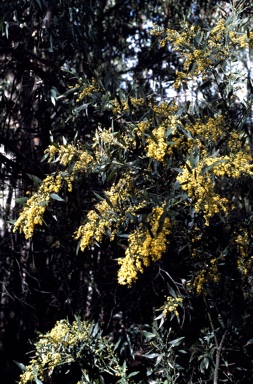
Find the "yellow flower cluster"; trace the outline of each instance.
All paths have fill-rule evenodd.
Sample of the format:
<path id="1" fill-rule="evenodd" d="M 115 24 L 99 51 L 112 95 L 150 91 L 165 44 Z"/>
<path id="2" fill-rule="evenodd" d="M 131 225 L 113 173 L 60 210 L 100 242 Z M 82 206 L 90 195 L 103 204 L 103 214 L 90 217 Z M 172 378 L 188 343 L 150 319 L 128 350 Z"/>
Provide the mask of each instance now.
<path id="1" fill-rule="evenodd" d="M 251 155 L 246 151 L 239 151 L 238 153 L 227 156 L 220 156 L 219 158 L 207 157 L 203 160 L 199 161 L 197 165 L 192 169 L 189 161 L 188 161 L 181 174 L 178 175 L 177 179 L 180 183 L 183 190 L 187 191 L 189 197 L 192 198 L 196 212 L 202 211 L 207 225 L 209 225 L 209 218 L 220 211 L 226 212 L 228 203 L 228 199 L 219 195 L 219 194 L 215 192 L 215 177 L 223 177 L 225 176 L 233 178 L 237 178 L 243 174 L 253 175 L 252 169 L 253 167 Z"/>
<path id="2" fill-rule="evenodd" d="M 188 77 L 187 74 L 181 71 L 176 71 L 176 79 L 174 83 L 174 87 L 176 91 L 177 90 L 180 88 L 184 81 L 186 81 Z"/>
<path id="3" fill-rule="evenodd" d="M 157 127 L 159 128 L 154 129 L 152 133 L 154 138 L 148 138 L 147 155 L 148 157 L 153 158 L 158 161 L 163 161 L 165 156 L 166 152 L 168 146 L 165 140 L 165 131 L 166 131 L 165 127 L 161 126 Z"/>
<path id="4" fill-rule="evenodd" d="M 253 257 L 253 256 L 250 256 L 250 245 L 249 234 L 247 230 L 243 230 L 235 239 L 236 247 L 238 250 L 240 255 L 237 260 L 237 265 L 238 269 L 244 276 L 251 275 L 252 275 Z"/>
<path id="5" fill-rule="evenodd" d="M 213 41 L 216 43 L 218 43 L 223 42 L 224 34 L 225 31 L 226 33 L 226 20 L 224 19 L 220 19 L 215 26 L 211 29 L 210 33 L 211 39 L 212 37 L 211 41 Z"/>
<path id="6" fill-rule="evenodd" d="M 107 129 L 103 129 L 99 127 L 96 131 L 96 132 L 93 139 L 94 145 L 93 143 L 93 148 L 97 147 L 98 151 L 96 154 L 97 158 L 98 161 L 108 150 L 110 151 L 112 146 L 118 147 L 123 149 L 126 150 L 128 146 L 129 143 L 130 145 L 129 135 L 126 136 L 123 132 L 120 135 L 120 141 L 118 138 L 118 132 L 114 132 L 112 128 Z M 126 137 L 127 140 L 124 140 L 125 138 Z"/>
<path id="7" fill-rule="evenodd" d="M 84 352 L 82 347 L 85 343 L 91 350 L 95 361 L 96 357 L 96 353 L 101 360 L 103 357 L 99 355 L 100 351 L 99 346 L 92 345 L 90 337 L 90 324 L 83 321 L 75 321 L 71 324 L 65 320 L 59 320 L 52 330 L 44 335 L 40 335 L 40 339 L 36 344 L 35 357 L 30 360 L 30 364 L 26 366 L 26 371 L 20 375 L 20 379 L 19 384 L 24 384 L 32 382 L 43 381 L 46 375 L 50 377 L 54 371 L 55 368 L 67 364 L 74 363 L 81 357 Z M 123 376 L 124 373 L 118 363 L 115 359 L 108 369 L 108 373 L 113 373 L 118 376 Z M 115 357 L 111 344 L 108 341 L 102 344 L 103 351 L 108 357 L 104 358 L 110 360 L 108 359 Z"/>
<path id="8" fill-rule="evenodd" d="M 74 174 L 78 172 L 87 171 L 89 166 L 92 164 L 93 158 L 86 150 L 78 150 L 77 157 L 77 161 L 76 159 L 75 164 L 72 171 L 72 174 Z"/>
<path id="9" fill-rule="evenodd" d="M 145 106 L 145 99 L 143 98 L 130 97 L 130 101 L 131 105 L 132 105 L 136 107 L 141 106 Z"/>
<path id="10" fill-rule="evenodd" d="M 121 210 L 119 209 L 121 201 L 126 197 L 127 193 L 127 180 L 121 180 L 117 185 L 113 185 L 110 190 L 105 192 L 107 199 L 103 200 L 95 206 L 95 210 L 90 210 L 87 215 L 87 222 L 79 227 L 75 234 L 75 239 L 80 239 L 80 249 L 83 251 L 94 244 L 94 242 L 100 243 L 105 235 L 108 234 L 111 240 L 112 241 L 120 224 L 120 219 L 118 216 Z M 110 203 L 107 203 L 109 199 Z"/>
<path id="11" fill-rule="evenodd" d="M 189 49 L 189 47 L 196 36 L 196 34 L 200 32 L 199 28 L 191 27 L 187 23 L 184 30 L 180 33 L 174 30 L 168 29 L 164 31 L 166 37 L 160 40 L 160 45 L 164 46 L 168 41 L 172 46 L 181 56 L 184 60 L 184 70 L 187 72 L 192 70 L 192 65 L 194 62 L 195 68 L 192 73 L 193 77 L 205 73 L 207 68 L 212 64 L 212 60 L 210 58 L 210 51 L 202 49 L 194 49 L 196 50 Z M 178 72 L 177 74 L 181 79 L 185 78 L 185 74 L 182 72 Z M 179 78 L 175 85 L 176 90 L 180 84 Z M 161 35 L 161 32 L 156 33 L 155 31 L 152 32 L 158 36 Z"/>
<path id="12" fill-rule="evenodd" d="M 186 22 L 181 32 L 169 29 L 161 30 L 156 28 L 151 32 L 160 39 L 160 45 L 163 47 L 168 42 L 174 49 L 184 60 L 184 72 L 177 72 L 177 78 L 174 84 L 175 89 L 178 89 L 181 85 L 183 81 L 199 76 L 205 76 L 208 70 L 214 63 L 214 62 L 221 63 L 238 49 L 246 47 L 253 44 L 253 32 L 248 33 L 241 33 L 239 30 L 239 26 L 233 22 L 232 18 L 226 20 L 222 19 L 218 21 L 216 25 L 207 32 L 207 31 L 197 26 L 191 26 Z"/>
<path id="13" fill-rule="evenodd" d="M 212 60 L 209 58 L 210 54 L 210 52 L 206 51 L 208 52 L 203 53 L 203 51 L 197 49 L 192 52 L 186 54 L 185 57 L 184 65 L 184 69 L 187 73 L 190 70 L 193 63 L 196 65 L 196 69 L 193 72 L 194 75 L 204 74 L 205 73 L 207 68 L 212 64 Z"/>
<path id="14" fill-rule="evenodd" d="M 171 225 L 169 219 L 166 217 L 164 221 L 162 229 L 159 231 L 160 218 L 164 212 L 164 206 L 153 208 L 152 213 L 148 215 L 147 220 L 150 226 L 150 230 L 143 224 L 128 236 L 128 247 L 126 250 L 124 258 L 118 261 L 120 268 L 118 272 L 118 283 L 125 285 L 131 285 L 137 278 L 138 273 L 143 273 L 143 267 L 146 267 L 150 265 L 150 261 L 156 261 L 160 259 L 163 253 L 165 253 L 167 244 L 167 237 L 171 230 Z"/>
<path id="15" fill-rule="evenodd" d="M 120 115 L 122 112 L 129 111 L 129 105 L 127 101 L 127 100 L 124 99 L 120 100 L 120 103 L 116 98 L 113 102 L 113 107 L 112 111 L 114 115 Z"/>
<path id="16" fill-rule="evenodd" d="M 235 131 L 231 131 L 233 132 L 230 132 L 228 141 L 227 142 L 228 148 L 231 153 L 235 153 L 239 151 L 244 150 L 244 152 L 250 152 L 250 148 L 245 145 L 244 142 L 242 135 Z"/>
<path id="17" fill-rule="evenodd" d="M 30 364 L 26 366 L 26 371 L 20 375 L 20 379 L 19 384 L 24 384 L 28 383 L 37 382 L 34 380 L 42 380 L 43 378 L 43 366 L 36 361 L 38 360 L 33 359 L 31 361 L 30 359 Z"/>
<path id="18" fill-rule="evenodd" d="M 36 358 L 30 360 L 30 364 L 26 366 L 26 370 L 20 377 L 20 384 L 23 384 L 34 381 L 38 378 L 43 381 L 45 371 L 49 371 L 50 376 L 53 372 L 54 368 L 67 362 L 69 363 L 74 361 L 74 357 L 70 355 L 66 356 L 64 349 L 77 344 L 84 339 L 88 337 L 87 333 L 82 332 L 78 332 L 78 327 L 76 322 L 74 322 L 72 327 L 64 320 L 62 320 L 57 322 L 55 326 L 51 331 L 44 335 L 41 335 L 39 340 L 36 344 Z M 87 324 L 83 324 L 82 331 Z"/>
<path id="19" fill-rule="evenodd" d="M 64 166 L 66 166 L 70 164 L 74 157 L 76 153 L 76 149 L 73 145 L 69 144 L 65 145 L 67 146 L 62 145 L 60 146 L 58 151 L 59 153 L 59 162 Z M 50 150 L 52 146 L 50 146 L 49 148 L 49 152 Z M 51 156 L 51 153 L 50 154 Z"/>
<path id="20" fill-rule="evenodd" d="M 237 247 L 239 251 L 242 258 L 246 258 L 248 256 L 249 242 L 249 236 L 247 232 L 245 230 L 242 234 L 238 235 L 235 241 L 237 245 Z"/>
<path id="21" fill-rule="evenodd" d="M 239 178 L 242 174 L 253 175 L 252 168 L 253 170 L 252 157 L 248 150 L 247 151 L 248 147 L 246 147 L 245 150 L 241 150 L 234 154 L 230 154 L 230 157 L 226 156 L 218 158 L 225 162 L 218 162 L 212 170 L 215 175 L 220 176 L 227 176 L 233 178 Z M 206 163 L 207 165 L 215 163 L 214 159 L 206 159 Z"/>
<path id="22" fill-rule="evenodd" d="M 167 117 L 159 126 L 152 131 L 152 136 L 148 138 L 146 150 L 147 150 L 147 156 L 161 162 L 163 161 L 166 154 L 171 154 L 171 152 L 168 148 L 167 136 L 172 135 L 176 129 L 178 120 L 177 116 L 167 116 Z"/>
<path id="23" fill-rule="evenodd" d="M 128 100 L 124 99 L 121 99 L 120 101 L 116 99 L 113 101 L 113 107 L 112 111 L 114 115 L 120 116 L 122 112 L 133 112 L 134 110 L 135 109 L 139 107 L 145 106 L 145 99 L 143 98 L 139 98 L 129 97 L 129 99 Z"/>
<path id="24" fill-rule="evenodd" d="M 197 275 L 194 279 L 193 283 L 193 287 L 198 295 L 202 293 L 204 289 L 203 286 L 206 283 L 216 283 L 219 281 L 220 277 L 217 264 L 217 259 L 214 258 L 210 260 L 210 265 L 208 265 L 206 269 L 202 269 Z"/>
<path id="25" fill-rule="evenodd" d="M 106 158 L 110 163 L 112 160 L 111 155 L 115 150 L 120 151 L 128 152 L 134 150 L 136 147 L 136 133 L 138 130 L 135 124 L 129 124 L 127 130 L 119 132 L 115 131 L 111 126 L 109 129 L 103 128 L 99 126 L 96 130 L 93 140 L 92 149 L 94 154 L 94 158 L 97 166 L 106 162 Z M 116 159 L 115 163 L 119 165 L 121 164 Z"/>
<path id="26" fill-rule="evenodd" d="M 42 225 L 43 221 L 43 216 L 46 208 L 48 196 L 45 197 L 40 195 L 34 195 L 27 201 L 26 205 L 21 213 L 18 218 L 14 225 L 13 232 L 17 231 L 19 229 L 24 233 L 26 240 L 33 236 L 34 229 L 36 224 Z"/>
<path id="27" fill-rule="evenodd" d="M 91 95 L 91 93 L 94 93 L 99 92 L 100 88 L 96 83 L 95 79 L 93 78 L 91 82 L 91 84 L 86 84 L 83 86 L 79 85 L 81 84 L 76 85 L 79 86 L 81 91 L 79 94 L 77 99 L 76 102 L 80 102 L 84 97 L 87 97 Z"/>
<path id="28" fill-rule="evenodd" d="M 80 324 L 76 321 L 74 321 L 71 326 L 66 320 L 59 320 L 56 324 L 52 330 L 45 335 L 41 335 L 39 340 L 37 344 L 39 350 L 43 351 L 43 346 L 49 344 L 53 344 L 55 350 L 62 347 L 61 346 L 62 343 L 64 347 L 69 346 L 74 346 L 80 341 L 87 339 L 89 337 L 88 335 L 89 325 L 85 322 L 81 322 L 81 333 L 80 330 Z"/>
<path id="29" fill-rule="evenodd" d="M 26 205 L 23 209 L 14 225 L 13 231 L 15 232 L 19 229 L 24 233 L 26 240 L 33 236 L 34 229 L 36 224 L 42 225 L 43 221 L 43 216 L 47 206 L 50 200 L 50 195 L 53 193 L 58 194 L 62 186 L 63 179 L 61 174 L 47 176 L 43 181 L 37 193 L 32 196 L 26 203 Z"/>
<path id="30" fill-rule="evenodd" d="M 161 47 L 165 46 L 167 42 L 169 42 L 173 41 L 173 46 L 178 49 L 180 48 L 182 44 L 189 44 L 191 39 L 191 38 L 190 34 L 185 31 L 183 31 L 180 33 L 175 30 L 172 30 L 168 28 L 165 30 L 161 29 L 161 30 L 157 27 L 155 27 L 150 33 L 160 38 L 160 43 Z M 163 38 L 160 37 L 164 36 L 163 37 Z"/>
<path id="31" fill-rule="evenodd" d="M 104 217 L 103 220 L 97 212 L 93 210 L 89 211 L 86 224 L 80 226 L 75 234 L 75 239 L 80 239 L 80 248 L 82 252 L 87 248 L 93 245 L 94 241 L 101 242 L 103 238 L 106 233 L 106 229 L 109 228 L 109 223 L 108 219 L 110 208 L 107 202 L 103 201 L 102 203 L 96 205 L 96 209 L 99 209 L 99 211 Z M 106 218 L 104 215 L 106 214 Z"/>
<path id="32" fill-rule="evenodd" d="M 47 154 L 47 153 L 49 154 L 48 161 L 49 163 L 54 160 L 55 157 L 59 150 L 59 148 L 54 145 L 49 145 L 47 149 L 46 149 L 44 153 Z"/>
<path id="33" fill-rule="evenodd" d="M 153 129 L 152 134 L 153 136 L 148 138 L 146 148 L 148 157 L 152 157 L 158 161 L 163 161 L 166 155 L 170 156 L 173 155 L 175 148 L 181 153 L 190 154 L 193 148 L 198 148 L 202 156 L 206 155 L 206 147 L 212 143 L 216 143 L 226 134 L 227 128 L 222 116 L 218 116 L 214 118 L 210 118 L 206 121 L 202 121 L 198 118 L 194 124 L 186 124 L 184 127 L 185 131 L 188 132 L 188 138 L 177 129 L 177 126 L 181 126 L 179 117 L 175 115 L 171 115 L 162 121 L 157 128 Z M 231 136 L 231 144 L 235 145 L 236 136 L 234 133 L 232 141 L 232 133 Z M 141 125 L 141 129 L 147 129 L 148 125 L 146 122 Z"/>
<path id="34" fill-rule="evenodd" d="M 170 313 L 176 315 L 177 317 L 179 316 L 178 307 L 183 301 L 183 299 L 184 298 L 180 297 L 167 296 L 167 300 L 166 301 L 162 307 L 163 315 L 165 318 Z"/>
<path id="35" fill-rule="evenodd" d="M 174 122 L 172 122 L 172 124 L 175 123 L 176 122 L 175 120 L 177 117 L 175 113 L 177 112 L 178 108 L 174 103 L 169 103 L 164 101 L 155 106 L 154 104 L 153 109 L 159 119 L 162 118 L 168 119 L 170 117 L 174 119 Z"/>
<path id="36" fill-rule="evenodd" d="M 187 166 L 184 167 L 182 173 L 178 175 L 177 179 L 181 185 L 183 190 L 187 191 L 188 195 L 193 201 L 196 212 L 202 211 L 205 219 L 205 224 L 209 226 L 209 219 L 216 213 L 222 211 L 226 211 L 226 207 L 229 201 L 225 198 L 221 198 L 219 194 L 214 192 L 214 179 L 211 172 L 202 173 L 203 168 L 207 161 L 207 158 L 203 161 L 199 162 L 195 168 L 191 169 L 189 161 L 187 161 Z M 217 162 L 217 159 L 212 159 L 213 163 Z"/>
<path id="37" fill-rule="evenodd" d="M 144 121 L 139 122 L 136 124 L 135 131 L 137 132 L 138 136 L 142 136 L 143 133 L 146 132 L 146 131 L 149 127 L 150 126 L 150 122 L 148 120 L 144 120 Z"/>
<path id="38" fill-rule="evenodd" d="M 245 48 L 253 45 L 253 32 L 245 33 L 236 32 L 232 30 L 230 30 L 228 34 L 229 38 L 234 45 L 238 48 Z"/>
<path id="39" fill-rule="evenodd" d="M 223 116 L 218 116 L 214 118 L 209 118 L 206 122 L 202 121 L 198 118 L 195 123 L 191 125 L 186 125 L 185 127 L 188 132 L 190 132 L 191 136 L 196 139 L 198 138 L 201 141 L 197 144 L 204 147 L 203 143 L 204 144 L 210 144 L 208 143 L 213 142 L 215 143 L 222 138 L 225 131 L 226 131 L 226 127 Z"/>
<path id="40" fill-rule="evenodd" d="M 56 155 L 58 155 L 58 157 L 59 163 L 63 165 L 63 166 L 67 166 L 71 164 L 71 162 L 75 161 L 75 164 L 72 173 L 75 173 L 79 171 L 85 170 L 90 163 L 91 163 L 93 159 L 91 155 L 85 150 L 77 147 L 71 144 L 66 144 L 68 145 L 61 145 L 56 147 L 55 145 L 51 145 L 45 150 L 45 154 L 49 153 L 48 163 L 49 161 L 49 163 L 53 161 Z"/>

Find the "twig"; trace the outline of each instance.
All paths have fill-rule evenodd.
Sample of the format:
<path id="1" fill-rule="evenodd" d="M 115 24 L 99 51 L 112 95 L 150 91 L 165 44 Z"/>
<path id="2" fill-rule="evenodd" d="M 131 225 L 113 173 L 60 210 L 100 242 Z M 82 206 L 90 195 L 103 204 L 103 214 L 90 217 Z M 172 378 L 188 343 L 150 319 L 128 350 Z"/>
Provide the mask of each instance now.
<path id="1" fill-rule="evenodd" d="M 207 313 L 209 321 L 214 337 L 214 339 L 216 347 L 215 369 L 214 371 L 213 384 L 218 384 L 218 379 L 220 363 L 221 355 L 222 350 L 226 335 L 228 331 L 226 329 L 223 334 L 220 342 L 219 344 L 218 339 L 215 333 L 215 331 L 211 315 L 209 311 L 209 307 L 206 299 L 203 293 L 204 304 L 205 303 L 207 309 Z"/>
<path id="2" fill-rule="evenodd" d="M 213 384 L 218 384 L 218 377 L 220 362 L 222 348 L 224 343 L 227 332 L 227 330 L 226 329 L 221 339 L 220 343 L 217 348 L 216 353 L 216 358 L 214 374 Z"/>

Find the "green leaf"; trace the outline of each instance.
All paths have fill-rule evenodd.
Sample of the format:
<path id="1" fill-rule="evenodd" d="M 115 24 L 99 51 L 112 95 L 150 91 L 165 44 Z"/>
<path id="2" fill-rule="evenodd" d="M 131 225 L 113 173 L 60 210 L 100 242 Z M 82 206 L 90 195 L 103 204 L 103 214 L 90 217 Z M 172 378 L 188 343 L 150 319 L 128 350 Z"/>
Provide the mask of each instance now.
<path id="1" fill-rule="evenodd" d="M 41 161 L 42 162 L 46 160 L 49 156 L 49 153 L 45 153 L 42 158 Z"/>
<path id="2" fill-rule="evenodd" d="M 250 338 L 244 346 L 252 345 L 253 343 L 253 337 L 251 340 Z"/>
<path id="3" fill-rule="evenodd" d="M 122 338 L 121 336 L 114 346 L 114 351 L 117 350 L 117 349 L 119 346 L 122 340 Z"/>
<path id="4" fill-rule="evenodd" d="M 79 240 L 77 245 L 76 248 L 76 255 L 78 255 L 80 249 L 81 241 L 82 240 Z"/>
<path id="5" fill-rule="evenodd" d="M 105 383 L 104 379 L 102 375 L 99 375 L 99 382 L 97 383 L 101 384 L 105 384 Z"/>
<path id="6" fill-rule="evenodd" d="M 185 164 L 188 171 L 192 174 L 193 173 L 191 168 L 187 162 Z"/>
<path id="7" fill-rule="evenodd" d="M 13 360 L 16 365 L 24 372 L 26 371 L 26 366 L 23 364 L 14 360 Z"/>
<path id="8" fill-rule="evenodd" d="M 9 22 L 5 21 L 4 20 L 5 28 L 5 33 L 7 40 L 9 36 Z"/>
<path id="9" fill-rule="evenodd" d="M 181 130 L 184 135 L 188 138 L 193 139 L 192 134 L 191 136 L 190 132 L 185 129 L 184 130 L 181 126 Z"/>
<path id="10" fill-rule="evenodd" d="M 45 199 L 43 202 L 42 200 L 39 204 L 39 206 L 44 206 L 48 204 L 48 203 Z"/>
<path id="11" fill-rule="evenodd" d="M 40 0 L 36 0 L 36 1 L 42 11 L 42 5 Z"/>
<path id="12" fill-rule="evenodd" d="M 73 111 L 77 112 L 81 112 L 80 111 L 85 109 L 86 111 L 88 107 L 91 103 L 85 103 L 75 108 Z"/>
<path id="13" fill-rule="evenodd" d="M 148 358 L 149 359 L 153 359 L 158 357 L 159 356 L 161 355 L 158 353 L 152 353 L 150 354 L 144 354 L 141 356 Z"/>
<path id="14" fill-rule="evenodd" d="M 36 384 L 43 384 L 43 382 L 37 378 L 35 378 L 35 380 Z"/>
<path id="15" fill-rule="evenodd" d="M 159 219 L 159 222 L 158 233 L 162 231 L 165 219 L 166 218 L 168 214 L 166 209 L 164 209 L 164 211 Z"/>
<path id="16" fill-rule="evenodd" d="M 102 196 L 97 193 L 93 191 L 94 194 L 99 200 L 103 201 L 104 199 Z"/>
<path id="17" fill-rule="evenodd" d="M 168 288 L 169 292 L 172 297 L 176 298 L 177 296 L 174 289 L 168 284 Z"/>
<path id="18" fill-rule="evenodd" d="M 64 202 L 65 200 L 61 198 L 58 194 L 54 193 L 51 193 L 50 196 L 52 199 L 59 201 Z"/>
<path id="19" fill-rule="evenodd" d="M 195 44 L 196 48 L 198 48 L 198 47 L 201 43 L 203 39 L 203 32 L 200 30 L 198 30 L 195 38 L 195 42 L 198 44 Z"/>
<path id="20" fill-rule="evenodd" d="M 187 115 L 191 123 L 194 125 L 196 124 L 196 121 L 194 117 L 188 113 L 187 114 Z"/>
<path id="21" fill-rule="evenodd" d="M 74 317 L 78 325 L 78 330 L 81 331 L 82 330 L 82 326 L 80 318 L 80 316 L 74 315 Z"/>
<path id="22" fill-rule="evenodd" d="M 153 333 L 143 330 L 142 333 L 147 339 L 150 339 L 155 337 L 157 336 Z"/>
<path id="23" fill-rule="evenodd" d="M 180 337 L 176 339 L 169 342 L 168 344 L 169 344 L 174 347 L 175 346 L 179 345 L 181 342 L 185 337 Z"/>
<path id="24" fill-rule="evenodd" d="M 33 182 L 36 187 L 40 185 L 42 182 L 42 180 L 36 176 L 31 174 L 27 174 L 29 177 Z"/>
<path id="25" fill-rule="evenodd" d="M 192 150 L 190 154 L 190 164 L 192 168 L 195 168 L 199 161 L 199 156 L 200 155 L 196 154 L 195 150 Z"/>
<path id="26" fill-rule="evenodd" d="M 155 366 L 156 366 L 160 363 L 163 358 L 163 355 L 162 354 L 158 356 L 156 360 Z"/>
<path id="27" fill-rule="evenodd" d="M 131 378 L 132 377 L 137 375 L 138 373 L 139 375 L 139 371 L 134 371 L 136 372 L 133 372 L 128 375 L 127 374 L 127 379 Z"/>
<path id="28" fill-rule="evenodd" d="M 59 98 L 56 99 L 60 100 L 59 99 L 65 98 L 65 97 L 70 95 L 70 94 L 74 93 L 78 90 L 80 90 L 80 87 L 74 87 L 70 89 L 63 94 L 57 97 Z"/>
<path id="29" fill-rule="evenodd" d="M 57 96 L 58 94 L 58 90 L 54 87 L 53 86 L 50 90 L 50 97 L 51 101 L 54 106 L 56 105 Z"/>
<path id="30" fill-rule="evenodd" d="M 28 199 L 28 197 L 23 197 L 21 198 L 15 198 L 15 202 L 23 206 L 25 206 Z"/>
<path id="31" fill-rule="evenodd" d="M 109 198 L 106 194 L 107 193 L 104 193 L 105 199 L 109 206 L 114 210 L 115 208 L 111 202 Z"/>

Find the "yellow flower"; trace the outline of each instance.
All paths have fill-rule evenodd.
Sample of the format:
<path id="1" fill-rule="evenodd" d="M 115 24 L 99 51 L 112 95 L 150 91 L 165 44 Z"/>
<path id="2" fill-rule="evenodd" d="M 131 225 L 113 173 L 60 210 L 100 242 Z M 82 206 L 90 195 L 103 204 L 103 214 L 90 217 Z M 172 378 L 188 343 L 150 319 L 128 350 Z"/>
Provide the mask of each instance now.
<path id="1" fill-rule="evenodd" d="M 183 298 L 179 297 L 167 296 L 167 300 L 166 301 L 162 307 L 163 316 L 165 317 L 169 314 L 168 313 L 174 314 L 178 317 L 179 316 L 178 307 L 183 301 Z"/>
<path id="2" fill-rule="evenodd" d="M 128 238 L 128 247 L 126 250 L 124 258 L 118 261 L 120 268 L 118 272 L 118 283 L 130 285 L 138 278 L 138 273 L 143 273 L 143 267 L 146 267 L 150 265 L 150 261 L 154 262 L 160 259 L 166 250 L 167 244 L 167 237 L 170 233 L 171 227 L 170 220 L 166 217 L 164 221 L 162 229 L 159 232 L 160 219 L 164 211 L 164 206 L 154 208 L 148 218 L 148 221 L 150 225 L 150 232 L 142 223 L 140 227 L 131 233 Z"/>

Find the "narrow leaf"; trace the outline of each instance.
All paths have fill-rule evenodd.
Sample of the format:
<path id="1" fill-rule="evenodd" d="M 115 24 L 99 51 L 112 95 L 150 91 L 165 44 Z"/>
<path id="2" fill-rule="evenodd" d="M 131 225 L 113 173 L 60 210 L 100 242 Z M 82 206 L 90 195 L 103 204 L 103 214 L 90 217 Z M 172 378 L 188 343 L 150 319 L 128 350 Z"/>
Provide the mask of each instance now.
<path id="1" fill-rule="evenodd" d="M 102 196 L 93 191 L 94 194 L 99 200 L 103 201 L 104 199 Z"/>
<path id="2" fill-rule="evenodd" d="M 23 372 L 26 371 L 26 366 L 23 364 L 14 360 L 13 359 L 14 362 Z"/>
<path id="3" fill-rule="evenodd" d="M 173 345 L 171 346 L 176 346 L 180 344 L 181 342 L 185 337 L 182 337 L 178 338 L 169 342 L 168 344 Z"/>
<path id="4" fill-rule="evenodd" d="M 140 371 L 137 371 L 130 373 L 127 377 L 128 380 L 129 378 L 134 376 L 140 373 L 138 372 Z"/>
<path id="5" fill-rule="evenodd" d="M 65 200 L 61 198 L 58 194 L 54 193 L 51 193 L 50 196 L 52 199 L 59 201 L 64 202 Z"/>
<path id="6" fill-rule="evenodd" d="M 42 180 L 38 177 L 34 175 L 30 174 L 27 174 L 29 177 L 33 182 L 35 186 L 39 186 L 41 184 Z"/>
<path id="7" fill-rule="evenodd" d="M 25 205 L 28 199 L 27 197 L 23 197 L 21 198 L 15 198 L 15 202 L 23 206 Z"/>
<path id="8" fill-rule="evenodd" d="M 153 333 L 143 330 L 142 333 L 147 339 L 150 339 L 155 337 L 157 336 Z"/>

